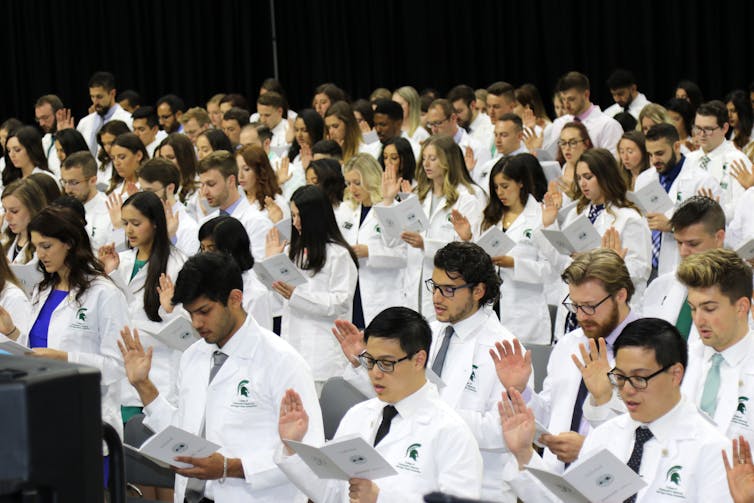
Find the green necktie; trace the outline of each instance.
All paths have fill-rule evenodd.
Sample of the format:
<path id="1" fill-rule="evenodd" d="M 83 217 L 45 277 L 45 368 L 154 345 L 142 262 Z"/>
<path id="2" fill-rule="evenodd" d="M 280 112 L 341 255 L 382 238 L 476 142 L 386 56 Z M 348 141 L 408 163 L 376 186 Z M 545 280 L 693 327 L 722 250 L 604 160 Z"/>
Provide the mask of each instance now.
<path id="1" fill-rule="evenodd" d="M 714 417 L 717 405 L 718 393 L 720 386 L 720 366 L 723 360 L 721 353 L 715 353 L 711 359 L 712 362 L 707 375 L 704 386 L 700 406 L 700 408 L 707 413 L 710 417 Z"/>
<path id="2" fill-rule="evenodd" d="M 689 335 L 692 323 L 691 311 L 690 306 L 685 298 L 680 311 L 675 325 L 685 340 L 688 340 Z"/>

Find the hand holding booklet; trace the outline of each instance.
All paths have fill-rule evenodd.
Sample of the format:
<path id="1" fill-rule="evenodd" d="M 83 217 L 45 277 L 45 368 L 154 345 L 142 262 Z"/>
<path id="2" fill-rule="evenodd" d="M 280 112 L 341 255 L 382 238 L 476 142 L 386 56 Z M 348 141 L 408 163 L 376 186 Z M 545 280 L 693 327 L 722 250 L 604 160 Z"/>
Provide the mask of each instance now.
<path id="1" fill-rule="evenodd" d="M 646 484 L 641 477 L 607 449 L 603 449 L 581 461 L 577 460 L 562 476 L 547 470 L 527 466 L 527 470 L 543 484 L 550 491 L 566 503 L 584 503 L 621 502 L 640 491 Z"/>
<path id="2" fill-rule="evenodd" d="M 504 256 L 517 244 L 496 226 L 493 226 L 483 233 L 476 243 L 491 257 Z"/>
<path id="3" fill-rule="evenodd" d="M 383 234 L 389 239 L 400 239 L 400 235 L 404 231 L 421 232 L 425 230 L 429 227 L 429 222 L 425 213 L 417 197 L 410 197 L 396 205 L 387 207 L 378 205 L 374 207 L 375 214 L 380 224 Z"/>
<path id="4" fill-rule="evenodd" d="M 594 226 L 590 222 L 586 216 L 582 214 L 567 226 L 561 230 L 542 229 L 542 233 L 558 252 L 565 255 L 569 255 L 573 253 L 586 251 L 600 247 L 602 242 L 601 237 Z"/>
<path id="5" fill-rule="evenodd" d="M 220 446 L 205 439 L 174 426 L 169 426 L 148 439 L 138 448 L 125 444 L 125 447 L 137 453 L 158 465 L 164 467 L 191 468 L 190 464 L 176 461 L 174 457 L 183 456 L 202 458 L 207 457 L 219 450 Z"/>
<path id="6" fill-rule="evenodd" d="M 362 438 L 358 436 L 347 436 L 332 441 L 320 448 L 291 440 L 283 440 L 299 456 L 320 479 L 327 479 L 348 480 L 352 478 L 362 478 L 372 480 L 396 474 L 396 470 L 370 445 Z"/>
<path id="7" fill-rule="evenodd" d="M 145 333 L 153 337 L 172 349 L 180 351 L 184 351 L 195 342 L 200 339 L 199 335 L 194 329 L 190 321 L 182 316 L 177 316 L 165 324 L 158 325 L 151 322 L 142 323 L 138 320 L 134 321 L 134 326 L 138 329 L 140 333 Z M 159 326 L 159 331 L 155 331 L 155 326 Z"/>
<path id="8" fill-rule="evenodd" d="M 633 192 L 627 192 L 626 197 L 640 208 L 644 213 L 664 213 L 674 208 L 673 202 L 663 187 L 655 178 L 650 183 L 639 189 Z"/>
<path id="9" fill-rule="evenodd" d="M 268 289 L 272 289 L 272 283 L 276 281 L 281 281 L 292 286 L 297 286 L 306 283 L 307 279 L 284 253 L 281 253 L 255 262 L 253 269 L 259 279 Z"/>

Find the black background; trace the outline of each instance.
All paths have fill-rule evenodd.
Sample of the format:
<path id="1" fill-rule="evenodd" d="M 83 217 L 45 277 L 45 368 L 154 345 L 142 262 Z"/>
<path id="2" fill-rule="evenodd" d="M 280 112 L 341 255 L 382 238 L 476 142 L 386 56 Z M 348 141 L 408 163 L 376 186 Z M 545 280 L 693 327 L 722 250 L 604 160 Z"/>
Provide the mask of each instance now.
<path id="1" fill-rule="evenodd" d="M 443 93 L 459 82 L 482 88 L 497 80 L 505 80 L 517 86 L 528 81 L 538 86 L 549 107 L 549 94 L 558 76 L 575 68 L 591 77 L 593 100 L 605 106 L 611 103 L 604 81 L 616 66 L 634 70 L 641 90 L 651 100 L 664 103 L 681 77 L 699 82 L 707 98 L 720 97 L 734 88 L 747 88 L 753 76 L 751 23 L 754 18 L 754 2 L 657 0 L 618 1 L 606 0 L 493 0 L 464 2 L 439 0 L 273 0 L 280 77 L 295 110 L 309 105 L 315 85 L 328 81 L 336 82 L 354 98 L 365 97 L 378 85 L 393 89 L 408 84 L 418 89 L 433 86 Z M 188 106 L 201 105 L 215 92 L 241 92 L 253 103 L 262 79 L 274 76 L 270 0 L 150 0 L 78 0 L 68 1 L 12 0 L 0 3 L 0 39 L 3 63 L 0 78 L 0 120 L 13 116 L 31 122 L 35 98 L 47 93 L 58 94 L 79 119 L 89 105 L 87 81 L 93 71 L 104 69 L 115 73 L 119 90 L 134 88 L 149 102 L 170 91 L 184 98 Z"/>

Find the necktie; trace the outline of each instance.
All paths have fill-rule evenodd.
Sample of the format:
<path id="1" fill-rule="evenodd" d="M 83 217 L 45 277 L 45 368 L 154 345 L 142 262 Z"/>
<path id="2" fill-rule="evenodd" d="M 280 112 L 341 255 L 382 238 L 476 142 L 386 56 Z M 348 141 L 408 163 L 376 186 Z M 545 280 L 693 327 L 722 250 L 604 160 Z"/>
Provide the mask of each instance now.
<path id="1" fill-rule="evenodd" d="M 688 302 L 684 300 L 675 325 L 685 340 L 688 340 L 689 335 L 692 323 L 691 310 Z"/>
<path id="2" fill-rule="evenodd" d="M 720 386 L 720 367 L 724 357 L 719 353 L 715 353 L 712 357 L 712 362 L 705 381 L 701 399 L 700 408 L 707 413 L 710 417 L 714 417 L 717 405 L 718 393 Z"/>
<path id="3" fill-rule="evenodd" d="M 604 204 L 591 205 L 588 215 L 588 219 L 592 225 L 605 208 Z"/>
<path id="4" fill-rule="evenodd" d="M 226 210 L 222 209 L 219 210 L 219 215 L 222 216 L 229 216 L 230 214 Z"/>
<path id="5" fill-rule="evenodd" d="M 377 446 L 382 439 L 387 435 L 390 430 L 391 423 L 393 419 L 398 413 L 397 409 L 392 405 L 386 405 L 383 410 L 383 418 L 381 424 L 380 424 L 376 434 L 373 446 Z"/>
<path id="6" fill-rule="evenodd" d="M 432 370 L 437 376 L 441 377 L 442 372 L 450 341 L 454 332 L 453 326 L 446 327 L 444 337 L 440 349 L 436 355 L 432 366 Z"/>
<path id="7" fill-rule="evenodd" d="M 203 499 L 206 481 L 192 478 L 188 478 L 184 499 L 189 503 L 197 503 Z M 228 355 L 218 350 L 213 353 L 212 358 L 213 365 L 210 370 L 208 385 L 211 382 L 227 359 Z M 202 426 L 200 434 L 201 438 L 205 436 L 206 424 L 206 418 L 202 421 Z"/>
<path id="8" fill-rule="evenodd" d="M 706 170 L 709 163 L 710 163 L 711 159 L 708 155 L 704 155 L 700 160 L 700 167 L 705 170 Z"/>
<path id="9" fill-rule="evenodd" d="M 583 379 L 581 379 L 576 399 L 573 410 L 570 431 L 577 432 L 578 434 L 583 414 L 583 404 L 588 392 Z"/>
<path id="10" fill-rule="evenodd" d="M 635 431 L 635 441 L 633 450 L 627 464 L 630 468 L 638 474 L 641 464 L 643 453 L 643 447 L 645 443 L 653 437 L 652 431 L 645 427 L 638 427 Z M 625 500 L 624 503 L 635 503 L 636 499 L 636 494 L 635 494 Z"/>
<path id="11" fill-rule="evenodd" d="M 656 270 L 658 268 L 659 260 L 659 255 L 661 246 L 662 232 L 658 230 L 652 230 L 652 236 L 651 234 L 652 242 L 652 253 L 651 260 L 652 268 Z"/>

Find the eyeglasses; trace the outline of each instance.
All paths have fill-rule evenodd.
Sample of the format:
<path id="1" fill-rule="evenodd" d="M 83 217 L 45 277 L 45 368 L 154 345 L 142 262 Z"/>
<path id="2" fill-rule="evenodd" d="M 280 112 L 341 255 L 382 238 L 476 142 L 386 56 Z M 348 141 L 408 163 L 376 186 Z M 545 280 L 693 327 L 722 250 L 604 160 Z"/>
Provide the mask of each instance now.
<path id="1" fill-rule="evenodd" d="M 59 181 L 61 186 L 65 187 L 66 186 L 75 187 L 82 183 L 86 180 L 66 180 L 61 178 Z"/>
<path id="2" fill-rule="evenodd" d="M 573 148 L 580 143 L 581 143 L 585 140 L 578 140 L 572 139 L 574 140 L 564 141 L 562 140 L 558 142 L 559 147 L 563 148 L 568 147 Z"/>
<path id="3" fill-rule="evenodd" d="M 698 135 L 700 134 L 704 136 L 708 136 L 712 134 L 715 130 L 720 129 L 720 126 L 710 127 L 701 127 L 694 125 L 692 129 L 693 134 Z"/>
<path id="4" fill-rule="evenodd" d="M 570 302 L 566 302 L 567 297 L 563 300 L 561 304 L 567 309 L 569 313 L 573 314 L 577 314 L 579 309 L 586 315 L 590 316 L 595 314 L 597 308 L 613 295 L 609 294 L 607 296 L 597 303 L 593 305 L 589 305 L 587 304 L 581 305 Z"/>
<path id="5" fill-rule="evenodd" d="M 397 363 L 410 359 L 414 355 L 407 355 L 397 360 L 377 359 L 373 358 L 364 351 L 358 357 L 360 364 L 368 370 L 372 370 L 376 364 L 380 371 L 387 373 L 392 373 Z"/>
<path id="6" fill-rule="evenodd" d="M 441 295 L 446 298 L 453 298 L 457 290 L 465 288 L 472 288 L 476 284 L 468 283 L 461 285 L 439 285 L 435 283 L 432 279 L 427 279 L 425 282 L 425 286 L 430 293 L 434 294 L 434 292 L 439 290 Z"/>
<path id="7" fill-rule="evenodd" d="M 448 121 L 448 118 L 444 118 L 443 120 L 431 122 L 428 122 L 427 125 L 430 128 L 436 128 L 438 127 L 447 121 Z"/>
<path id="8" fill-rule="evenodd" d="M 608 378 L 612 385 L 618 388 L 622 388 L 628 381 L 635 390 L 645 390 L 648 386 L 648 381 L 653 378 L 669 369 L 673 365 L 668 365 L 655 372 L 648 376 L 627 376 L 611 371 L 607 373 Z"/>

